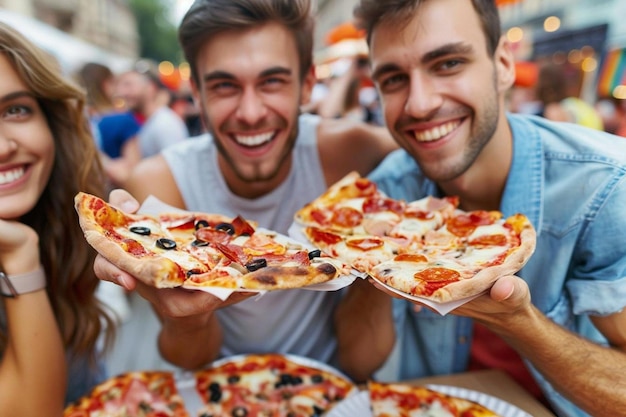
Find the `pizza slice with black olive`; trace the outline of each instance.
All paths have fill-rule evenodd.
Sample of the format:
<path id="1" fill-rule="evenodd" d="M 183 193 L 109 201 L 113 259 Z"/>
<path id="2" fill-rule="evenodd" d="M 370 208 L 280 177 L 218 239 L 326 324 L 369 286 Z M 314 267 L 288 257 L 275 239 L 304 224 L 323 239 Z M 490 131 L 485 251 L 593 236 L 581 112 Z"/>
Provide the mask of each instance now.
<path id="1" fill-rule="evenodd" d="M 318 249 L 312 251 L 282 235 L 274 232 L 258 229 L 252 224 L 239 216 L 232 219 L 218 214 L 196 213 L 164 213 L 157 215 L 130 214 L 117 209 L 98 197 L 80 192 L 75 198 L 75 207 L 86 239 L 90 245 L 111 262 L 145 283 L 160 288 L 183 287 L 188 288 L 217 287 L 238 290 L 268 290 L 298 288 L 327 281 L 349 272 L 343 264 L 322 254 Z"/>

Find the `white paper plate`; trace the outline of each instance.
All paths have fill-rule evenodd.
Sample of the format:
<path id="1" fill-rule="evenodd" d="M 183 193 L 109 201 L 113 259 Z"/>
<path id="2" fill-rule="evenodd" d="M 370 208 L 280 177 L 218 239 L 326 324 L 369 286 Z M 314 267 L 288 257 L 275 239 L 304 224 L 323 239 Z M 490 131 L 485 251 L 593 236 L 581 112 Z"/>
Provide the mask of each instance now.
<path id="1" fill-rule="evenodd" d="M 466 389 L 458 387 L 439 385 L 425 385 L 429 388 L 445 394 L 474 401 L 488 408 L 503 417 L 532 417 L 531 415 L 515 406 L 505 401 L 481 392 Z M 373 417 L 370 407 L 369 391 L 362 391 L 357 394 L 350 396 L 333 408 L 325 417 L 352 417 L 356 416 L 363 417 Z"/>

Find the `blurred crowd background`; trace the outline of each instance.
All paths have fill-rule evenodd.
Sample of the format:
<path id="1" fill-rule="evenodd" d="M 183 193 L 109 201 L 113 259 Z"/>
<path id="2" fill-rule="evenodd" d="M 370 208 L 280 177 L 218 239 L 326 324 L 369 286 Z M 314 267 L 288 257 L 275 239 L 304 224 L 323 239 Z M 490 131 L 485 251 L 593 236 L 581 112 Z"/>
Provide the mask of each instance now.
<path id="1" fill-rule="evenodd" d="M 510 111 L 534 113 L 550 118 L 573 121 L 626 136 L 626 26 L 620 21 L 626 14 L 626 1 L 620 0 L 496 0 L 501 10 L 503 30 L 513 45 L 518 63 L 518 79 L 510 95 Z M 20 1 L 0 0 L 0 20 L 10 22 L 52 55 L 69 75 L 77 75 L 87 63 L 97 63 L 108 67 L 114 76 L 139 68 L 151 74 L 169 96 L 164 102 L 185 121 L 190 136 L 203 131 L 189 92 L 189 71 L 177 42 L 176 31 L 179 21 L 193 0 L 24 0 Z M 378 124 L 382 123 L 377 103 L 376 91 L 368 77 L 367 64 L 367 47 L 362 33 L 354 28 L 351 19 L 356 0 L 318 0 L 315 5 L 318 17 L 315 39 L 316 72 L 319 82 L 311 102 L 304 110 L 330 117 L 354 117 Z M 109 91 L 112 108 L 122 111 L 130 108 L 124 97 L 111 87 Z M 141 125 L 142 116 L 136 111 Z"/>

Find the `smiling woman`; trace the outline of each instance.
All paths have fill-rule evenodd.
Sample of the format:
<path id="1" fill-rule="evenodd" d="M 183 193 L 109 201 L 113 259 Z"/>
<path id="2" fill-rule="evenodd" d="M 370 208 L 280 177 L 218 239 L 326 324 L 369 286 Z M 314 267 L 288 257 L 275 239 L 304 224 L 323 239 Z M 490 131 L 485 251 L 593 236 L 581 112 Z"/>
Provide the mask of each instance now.
<path id="1" fill-rule="evenodd" d="M 61 77 L 59 66 L 10 26 L 0 22 L 0 155 L 0 415 L 38 416 L 43 415 L 60 415 L 65 401 L 75 399 L 104 377 L 98 363 L 96 343 L 104 324 L 110 337 L 112 332 L 111 322 L 97 302 L 94 295 L 97 285 L 92 269 L 94 255 L 84 240 L 73 210 L 73 196 L 80 190 L 102 194 L 102 176 L 93 139 L 90 135 L 83 109 L 84 97 L 80 89 Z M 29 400 L 24 402 L 23 391 L 29 392 Z"/>

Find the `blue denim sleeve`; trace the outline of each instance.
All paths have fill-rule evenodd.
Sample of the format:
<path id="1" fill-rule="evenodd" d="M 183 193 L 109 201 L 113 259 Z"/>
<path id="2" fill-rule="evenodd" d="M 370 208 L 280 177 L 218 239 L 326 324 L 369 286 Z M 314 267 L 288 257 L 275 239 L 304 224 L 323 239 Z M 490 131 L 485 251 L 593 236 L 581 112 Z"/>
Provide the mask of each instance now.
<path id="1" fill-rule="evenodd" d="M 580 244 L 572 256 L 578 261 L 567 286 L 571 296 L 575 314 L 608 315 L 622 310 L 626 305 L 626 172 L 622 172 L 622 176 L 617 176 L 613 187 L 607 191 L 608 196 L 601 203 L 596 210 L 592 211 L 590 220 L 580 239 Z"/>

